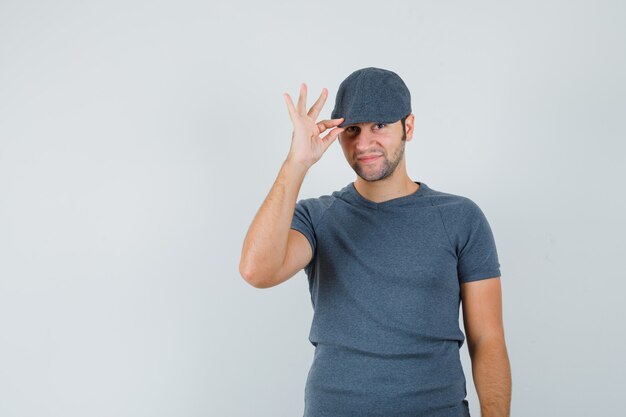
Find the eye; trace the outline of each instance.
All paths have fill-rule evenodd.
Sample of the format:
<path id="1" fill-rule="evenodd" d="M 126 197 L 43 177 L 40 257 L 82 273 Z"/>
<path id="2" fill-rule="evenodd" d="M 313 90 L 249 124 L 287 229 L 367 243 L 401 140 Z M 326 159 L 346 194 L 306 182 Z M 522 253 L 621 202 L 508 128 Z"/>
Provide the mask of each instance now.
<path id="1" fill-rule="evenodd" d="M 359 127 L 353 126 L 348 126 L 345 131 L 345 132 L 350 133 L 350 134 L 355 132 L 358 128 Z"/>
<path id="2" fill-rule="evenodd" d="M 378 123 L 374 126 L 382 126 L 379 128 L 382 128 L 386 126 L 386 124 L 384 123 Z"/>

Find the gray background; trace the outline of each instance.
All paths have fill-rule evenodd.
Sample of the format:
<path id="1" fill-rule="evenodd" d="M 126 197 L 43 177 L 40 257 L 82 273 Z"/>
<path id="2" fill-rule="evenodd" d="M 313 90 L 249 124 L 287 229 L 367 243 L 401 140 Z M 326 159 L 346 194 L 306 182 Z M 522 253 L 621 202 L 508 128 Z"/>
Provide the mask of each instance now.
<path id="1" fill-rule="evenodd" d="M 515 1 L 255 2 L 159 1 L 57 2 L 0 1 L 0 416 L 301 416 L 304 384 L 314 349 L 307 339 L 312 312 L 304 271 L 278 287 L 259 291 L 239 277 L 238 265 L 243 238 L 290 148 L 291 123 L 281 93 L 288 92 L 296 99 L 300 81 L 309 83 L 311 104 L 324 86 L 331 92 L 321 118 L 329 118 L 337 86 L 351 72 L 366 65 L 396 70 L 411 88 L 416 132 L 406 149 L 408 176 L 439 190 L 468 196 L 480 205 L 494 230 L 502 268 L 504 321 L 513 377 L 512 416 L 623 416 L 624 342 L 622 295 L 625 288 L 624 248 L 626 200 L 623 195 L 626 94 L 626 7 L 622 1 Z M 315 197 L 337 190 L 356 178 L 336 142 L 308 173 L 299 197 Z M 466 345 L 461 350 L 472 414 L 480 415 Z"/>

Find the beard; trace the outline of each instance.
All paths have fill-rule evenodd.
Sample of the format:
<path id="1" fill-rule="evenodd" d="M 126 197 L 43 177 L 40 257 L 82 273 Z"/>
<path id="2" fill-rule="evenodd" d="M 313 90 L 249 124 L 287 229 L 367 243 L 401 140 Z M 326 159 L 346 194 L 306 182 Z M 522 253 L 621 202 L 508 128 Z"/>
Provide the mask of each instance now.
<path id="1" fill-rule="evenodd" d="M 355 162 L 352 167 L 356 174 L 364 180 L 370 182 L 379 181 L 383 180 L 393 174 L 402 159 L 404 155 L 406 141 L 404 140 L 404 136 L 400 146 L 395 151 L 390 160 L 385 153 L 371 166 L 366 165 L 359 161 Z"/>

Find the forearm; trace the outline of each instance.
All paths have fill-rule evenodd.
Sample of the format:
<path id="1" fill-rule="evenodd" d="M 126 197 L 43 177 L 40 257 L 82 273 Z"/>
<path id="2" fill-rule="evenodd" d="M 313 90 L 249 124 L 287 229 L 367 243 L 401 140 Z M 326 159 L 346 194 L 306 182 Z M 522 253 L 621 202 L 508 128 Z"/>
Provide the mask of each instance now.
<path id="1" fill-rule="evenodd" d="M 502 339 L 495 339 L 493 340 L 483 340 L 471 349 L 472 370 L 474 382 L 479 399 L 481 412 L 481 417 L 510 417 L 511 388 L 512 384 L 510 365 L 505 343 Z"/>
<path id="2" fill-rule="evenodd" d="M 246 235 L 242 250 L 240 264 L 240 272 L 245 279 L 250 281 L 261 279 L 275 271 L 281 266 L 286 254 L 289 232 L 299 192 L 308 168 L 292 160 L 288 157 L 283 164 L 277 177 L 272 187 L 253 220 Z"/>

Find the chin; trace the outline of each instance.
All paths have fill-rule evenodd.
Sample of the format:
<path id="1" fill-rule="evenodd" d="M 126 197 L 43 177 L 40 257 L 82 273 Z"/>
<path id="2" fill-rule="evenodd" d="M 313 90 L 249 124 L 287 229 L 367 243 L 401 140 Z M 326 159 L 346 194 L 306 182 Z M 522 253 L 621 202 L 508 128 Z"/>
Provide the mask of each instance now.
<path id="1" fill-rule="evenodd" d="M 360 170 L 355 170 L 355 172 L 359 177 L 368 182 L 375 182 L 383 179 L 387 177 L 389 175 L 385 175 L 385 173 L 377 172 L 378 173 L 373 173 L 368 175 L 364 173 Z"/>

